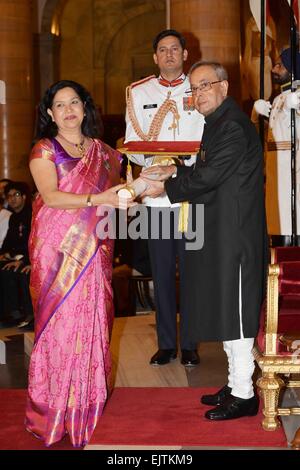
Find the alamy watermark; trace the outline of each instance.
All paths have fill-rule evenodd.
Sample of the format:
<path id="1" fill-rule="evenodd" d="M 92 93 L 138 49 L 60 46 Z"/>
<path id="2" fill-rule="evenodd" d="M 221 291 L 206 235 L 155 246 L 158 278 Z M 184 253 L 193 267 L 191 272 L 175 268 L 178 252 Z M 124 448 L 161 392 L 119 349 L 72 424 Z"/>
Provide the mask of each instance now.
<path id="1" fill-rule="evenodd" d="M 96 228 L 96 232 L 99 239 L 104 239 L 108 238 L 113 239 L 125 239 L 129 238 L 134 240 L 139 239 L 168 239 L 172 238 L 177 239 L 185 238 L 187 250 L 200 250 L 204 244 L 204 205 L 198 204 L 193 206 L 189 205 L 187 230 L 183 233 L 178 230 L 180 208 L 148 207 L 142 204 L 138 204 L 127 211 L 123 210 L 116 211 L 112 208 L 104 206 L 98 206 L 97 213 L 99 217 L 99 221 Z"/>

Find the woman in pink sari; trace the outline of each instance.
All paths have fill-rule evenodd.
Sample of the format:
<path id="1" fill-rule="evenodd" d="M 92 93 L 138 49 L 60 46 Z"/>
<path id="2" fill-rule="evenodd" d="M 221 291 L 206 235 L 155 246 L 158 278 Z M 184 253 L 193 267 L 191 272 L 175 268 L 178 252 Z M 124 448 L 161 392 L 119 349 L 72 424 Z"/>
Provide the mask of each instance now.
<path id="1" fill-rule="evenodd" d="M 96 233 L 96 226 L 99 221 L 97 206 L 119 207 L 118 190 L 125 185 L 118 185 L 121 155 L 99 140 L 95 108 L 91 96 L 82 86 L 72 81 L 60 81 L 51 86 L 47 91 L 39 107 L 38 141 L 33 148 L 30 158 L 30 169 L 39 193 L 34 203 L 32 228 L 29 245 L 32 268 L 31 275 L 31 292 L 35 315 L 35 342 L 31 357 L 25 426 L 27 430 L 43 440 L 47 447 L 61 439 L 68 433 L 73 446 L 80 447 L 88 442 L 102 412 L 110 390 L 111 362 L 109 347 L 113 316 L 113 307 L 111 283 L 112 269 L 113 239 L 99 239 Z"/>

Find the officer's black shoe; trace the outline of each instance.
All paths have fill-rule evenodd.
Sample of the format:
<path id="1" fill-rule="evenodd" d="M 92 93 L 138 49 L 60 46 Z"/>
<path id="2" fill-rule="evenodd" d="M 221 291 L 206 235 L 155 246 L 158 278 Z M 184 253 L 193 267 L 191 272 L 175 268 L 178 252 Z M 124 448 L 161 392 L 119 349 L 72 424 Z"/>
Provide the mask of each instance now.
<path id="1" fill-rule="evenodd" d="M 259 403 L 259 399 L 255 396 L 249 399 L 244 399 L 236 397 L 229 395 L 223 403 L 215 408 L 210 410 L 205 413 L 205 417 L 210 420 L 227 420 L 240 418 L 246 416 L 254 416 L 258 413 Z"/>
<path id="2" fill-rule="evenodd" d="M 230 394 L 232 389 L 226 385 L 214 394 L 208 395 L 203 395 L 200 399 L 201 403 L 207 405 L 214 406 L 221 405 L 224 401 Z"/>
<path id="3" fill-rule="evenodd" d="M 176 359 L 177 353 L 175 349 L 159 349 L 151 359 L 150 362 L 151 365 L 164 365 L 175 359 Z"/>
<path id="4" fill-rule="evenodd" d="M 184 350 L 184 349 L 180 352 L 182 353 L 181 358 L 181 364 L 182 364 L 187 367 L 193 367 L 199 364 L 200 362 L 200 358 L 198 354 L 197 350 Z"/>

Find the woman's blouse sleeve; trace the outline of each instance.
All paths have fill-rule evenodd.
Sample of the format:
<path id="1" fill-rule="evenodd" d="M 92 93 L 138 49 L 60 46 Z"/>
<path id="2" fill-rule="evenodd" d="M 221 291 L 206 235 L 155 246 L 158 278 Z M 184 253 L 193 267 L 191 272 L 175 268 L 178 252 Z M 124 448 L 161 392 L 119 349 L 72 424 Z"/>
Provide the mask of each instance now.
<path id="1" fill-rule="evenodd" d="M 29 161 L 39 158 L 47 160 L 49 160 L 55 163 L 55 152 L 54 147 L 52 143 L 49 139 L 41 139 L 36 143 L 32 149 L 29 159 Z"/>

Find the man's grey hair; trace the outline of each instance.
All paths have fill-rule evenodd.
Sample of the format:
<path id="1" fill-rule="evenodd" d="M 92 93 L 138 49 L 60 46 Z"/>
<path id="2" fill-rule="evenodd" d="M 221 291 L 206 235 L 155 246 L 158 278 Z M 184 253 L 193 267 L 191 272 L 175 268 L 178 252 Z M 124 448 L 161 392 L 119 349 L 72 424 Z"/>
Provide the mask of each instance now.
<path id="1" fill-rule="evenodd" d="M 209 61 L 198 61 L 192 65 L 188 73 L 189 78 L 191 74 L 197 69 L 203 66 L 208 66 L 212 68 L 215 72 L 217 76 L 218 80 L 228 80 L 228 74 L 224 66 L 217 62 Z"/>

